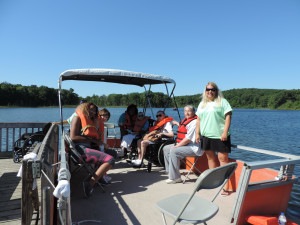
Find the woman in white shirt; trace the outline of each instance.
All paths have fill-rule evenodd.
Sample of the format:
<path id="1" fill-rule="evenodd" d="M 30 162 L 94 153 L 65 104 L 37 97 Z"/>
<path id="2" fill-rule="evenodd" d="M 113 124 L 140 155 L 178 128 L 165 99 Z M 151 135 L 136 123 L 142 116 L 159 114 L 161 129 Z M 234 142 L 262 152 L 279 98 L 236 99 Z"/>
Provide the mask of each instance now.
<path id="1" fill-rule="evenodd" d="M 134 160 L 132 160 L 132 164 L 136 167 L 139 167 L 141 164 L 144 156 L 146 152 L 147 146 L 150 144 L 156 143 L 148 140 L 144 140 L 140 139 L 137 144 L 138 144 L 138 159 Z M 160 133 L 156 134 L 158 138 L 160 138 L 163 140 L 165 140 L 169 138 L 173 138 L 174 136 L 173 129 L 172 131 L 172 126 L 171 122 L 166 122 L 163 126 L 158 129 L 160 129 Z M 161 110 L 156 113 L 157 120 L 155 124 L 159 124 L 158 123 L 163 121 L 167 121 L 167 118 L 164 111 Z"/>
<path id="2" fill-rule="evenodd" d="M 195 110 L 193 106 L 187 105 L 184 110 L 185 117 L 180 124 L 176 121 L 173 121 L 173 125 L 179 126 L 178 131 L 177 137 L 175 145 L 174 144 L 166 145 L 163 149 L 164 153 L 164 157 L 166 172 L 169 176 L 169 179 L 166 180 L 166 183 L 173 184 L 182 182 L 181 178 L 180 169 L 180 160 L 186 157 L 191 157 L 200 156 L 204 153 L 201 149 L 200 144 L 196 142 L 196 131 L 197 117 L 195 114 Z"/>

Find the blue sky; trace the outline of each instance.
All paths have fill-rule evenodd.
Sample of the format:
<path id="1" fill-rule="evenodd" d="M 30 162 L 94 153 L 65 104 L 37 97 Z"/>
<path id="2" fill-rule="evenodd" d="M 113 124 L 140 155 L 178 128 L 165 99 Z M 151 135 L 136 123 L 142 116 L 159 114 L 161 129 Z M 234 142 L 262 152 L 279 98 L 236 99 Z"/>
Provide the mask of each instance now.
<path id="1" fill-rule="evenodd" d="M 60 73 L 68 69 L 87 68 L 114 68 L 169 76 L 177 82 L 176 95 L 188 95 L 201 93 L 208 81 L 215 81 L 221 90 L 239 88 L 299 89 L 300 81 L 300 0 L 191 0 L 187 1 L 165 0 L 76 0 L 51 1 L 29 0 L 0 0 L 0 81 L 15 84 L 45 86 L 56 88 Z M 80 96 L 140 92 L 144 90 L 136 87 L 112 84 L 66 81 L 62 87 L 67 89 L 73 88 Z M 160 87 L 154 90 L 160 92 Z"/>

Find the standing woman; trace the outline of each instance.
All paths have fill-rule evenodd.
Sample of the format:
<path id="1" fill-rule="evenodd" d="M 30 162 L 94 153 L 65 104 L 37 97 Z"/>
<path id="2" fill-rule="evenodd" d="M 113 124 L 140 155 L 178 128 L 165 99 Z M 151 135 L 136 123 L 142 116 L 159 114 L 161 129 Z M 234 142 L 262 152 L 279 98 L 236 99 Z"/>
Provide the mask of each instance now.
<path id="1" fill-rule="evenodd" d="M 229 163 L 228 155 L 231 151 L 230 130 L 231 118 L 232 112 L 232 108 L 228 102 L 223 96 L 217 85 L 213 82 L 209 82 L 206 86 L 203 93 L 202 98 L 197 110 L 197 117 L 198 115 L 196 130 L 196 138 L 197 142 L 200 142 L 200 132 L 203 139 L 203 151 L 204 149 L 208 160 L 208 164 L 209 168 L 216 168 L 218 164 L 216 160 L 219 160 L 221 166 Z M 224 187 L 224 188 L 221 194 L 226 196 L 230 194 L 228 191 L 228 182 Z"/>

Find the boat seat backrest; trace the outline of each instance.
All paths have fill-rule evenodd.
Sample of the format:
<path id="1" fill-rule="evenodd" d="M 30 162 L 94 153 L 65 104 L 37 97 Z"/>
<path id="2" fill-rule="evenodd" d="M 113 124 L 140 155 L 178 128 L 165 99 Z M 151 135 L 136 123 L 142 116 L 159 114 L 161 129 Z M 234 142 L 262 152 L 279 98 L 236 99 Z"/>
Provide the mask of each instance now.
<path id="1" fill-rule="evenodd" d="M 205 170 L 198 178 L 195 184 L 195 186 L 197 190 L 198 191 L 202 189 L 213 189 L 223 184 L 225 179 L 226 180 L 229 179 L 235 170 L 237 166 L 237 163 L 233 162 L 232 163 L 228 163 L 227 165 L 220 167 Z"/>

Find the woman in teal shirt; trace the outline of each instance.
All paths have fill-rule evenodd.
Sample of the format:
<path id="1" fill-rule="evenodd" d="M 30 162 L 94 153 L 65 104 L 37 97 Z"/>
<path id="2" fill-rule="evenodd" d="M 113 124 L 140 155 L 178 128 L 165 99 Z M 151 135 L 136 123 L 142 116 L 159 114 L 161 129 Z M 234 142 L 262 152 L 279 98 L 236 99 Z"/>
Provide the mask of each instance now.
<path id="1" fill-rule="evenodd" d="M 200 133 L 203 140 L 203 151 L 204 149 L 208 160 L 208 164 L 209 168 L 216 168 L 218 165 L 217 159 L 221 166 L 229 163 L 228 155 L 231 151 L 230 131 L 231 117 L 232 113 L 232 109 L 230 105 L 227 100 L 223 98 L 222 94 L 217 85 L 213 82 L 209 82 L 206 86 L 203 93 L 202 98 L 197 110 L 197 117 L 198 115 L 196 130 L 196 140 L 200 143 Z M 228 195 L 228 182 L 224 187 L 222 195 Z"/>

